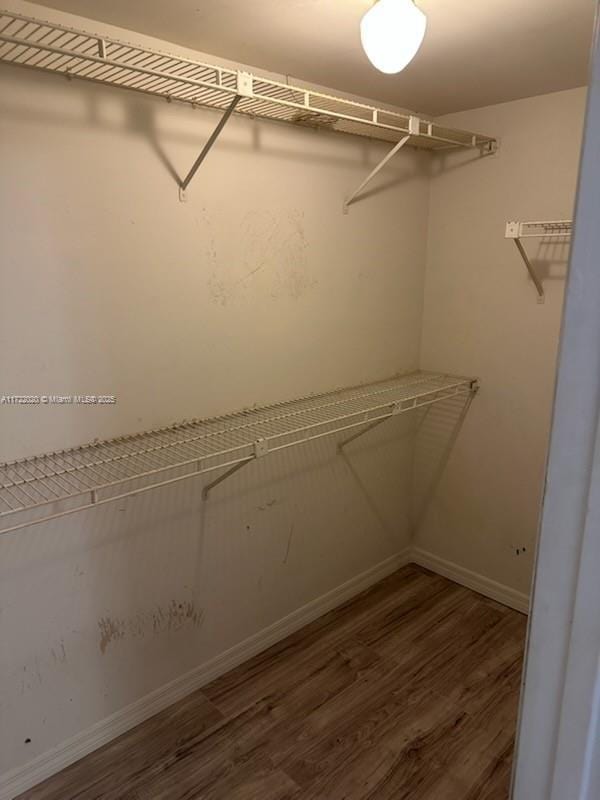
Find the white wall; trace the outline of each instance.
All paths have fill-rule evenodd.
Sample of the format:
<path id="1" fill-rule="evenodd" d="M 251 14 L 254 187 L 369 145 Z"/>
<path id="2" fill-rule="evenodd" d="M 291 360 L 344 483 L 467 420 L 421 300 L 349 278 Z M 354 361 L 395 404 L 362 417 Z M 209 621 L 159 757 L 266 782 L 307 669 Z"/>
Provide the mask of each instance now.
<path id="1" fill-rule="evenodd" d="M 185 175 L 218 119 L 218 115 L 135 95 L 3 66 L 1 79 L 2 219 L 4 228 L 0 336 L 14 344 L 2 353 L 3 394 L 116 394 L 116 407 L 6 407 L 3 411 L 3 455 L 13 458 L 152 427 L 195 416 L 210 415 L 384 377 L 418 365 L 428 193 L 427 155 L 408 151 L 399 156 L 387 179 L 399 185 L 355 205 L 348 216 L 342 216 L 342 200 L 387 149 L 364 141 L 234 117 L 188 189 L 189 202 L 181 205 L 172 171 Z"/>
<path id="2" fill-rule="evenodd" d="M 342 198 L 357 185 L 387 148 L 355 139 L 233 118 L 191 185 L 188 204 L 180 205 L 174 173 L 185 174 L 218 118 L 210 112 L 9 67 L 0 68 L 1 250 L 0 326 L 2 394 L 116 394 L 116 407 L 0 407 L 0 461 L 157 426 L 187 417 L 204 416 L 380 378 L 418 366 L 425 259 L 428 197 L 427 155 L 404 151 L 386 173 L 385 188 L 342 215 Z M 19 766 L 401 551 L 408 541 L 412 450 L 411 423 L 401 417 L 354 444 L 346 462 L 329 439 L 254 464 L 217 490 L 203 509 L 198 481 L 187 483 L 0 538 L 1 679 L 0 772 Z"/>
<path id="3" fill-rule="evenodd" d="M 481 161 L 469 154 L 449 155 L 439 166 L 438 174 L 432 178 L 422 351 L 422 367 L 479 376 L 482 388 L 472 407 L 437 490 L 417 533 L 416 544 L 440 558 L 522 592 L 529 591 L 550 422 L 568 248 L 531 242 L 527 246 L 544 279 L 546 303 L 539 305 L 534 287 L 513 243 L 503 238 L 507 220 L 565 219 L 572 218 L 586 93 L 582 88 L 452 115 L 444 118 L 449 124 L 499 136 L 502 144 L 497 155 Z"/>

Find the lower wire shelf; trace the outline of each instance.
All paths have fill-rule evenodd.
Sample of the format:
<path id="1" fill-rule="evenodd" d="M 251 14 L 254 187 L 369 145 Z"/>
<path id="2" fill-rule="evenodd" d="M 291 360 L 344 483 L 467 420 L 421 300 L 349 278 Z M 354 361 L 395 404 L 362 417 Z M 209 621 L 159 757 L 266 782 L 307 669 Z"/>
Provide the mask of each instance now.
<path id="1" fill-rule="evenodd" d="M 0 464 L 0 534 L 7 533 L 221 469 L 227 470 L 202 492 L 206 498 L 208 490 L 246 463 L 270 453 L 362 426 L 372 427 L 376 422 L 460 395 L 468 396 L 478 390 L 477 379 L 429 372 L 415 372 L 383 381 L 230 414 L 222 417 L 194 421 L 12 462 Z"/>

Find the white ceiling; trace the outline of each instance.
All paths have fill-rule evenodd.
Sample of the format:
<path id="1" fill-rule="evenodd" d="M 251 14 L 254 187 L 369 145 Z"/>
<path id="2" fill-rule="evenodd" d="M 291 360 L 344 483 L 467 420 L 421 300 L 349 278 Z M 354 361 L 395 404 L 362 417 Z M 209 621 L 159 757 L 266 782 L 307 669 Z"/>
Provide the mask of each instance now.
<path id="1" fill-rule="evenodd" d="M 110 23 L 259 68 L 432 115 L 441 114 L 584 85 L 587 81 L 588 54 L 592 35 L 595 0 L 417 0 L 428 16 L 428 31 L 420 53 L 404 72 L 392 77 L 380 74 L 370 65 L 362 51 L 359 38 L 359 20 L 373 0 L 48 0 L 44 5 Z"/>

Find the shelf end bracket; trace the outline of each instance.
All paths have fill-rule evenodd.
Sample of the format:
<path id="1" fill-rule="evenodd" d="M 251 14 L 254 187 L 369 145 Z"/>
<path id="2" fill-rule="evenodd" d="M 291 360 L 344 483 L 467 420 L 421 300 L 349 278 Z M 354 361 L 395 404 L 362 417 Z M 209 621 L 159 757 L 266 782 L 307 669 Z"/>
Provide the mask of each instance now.
<path id="1" fill-rule="evenodd" d="M 343 207 L 343 213 L 348 215 L 349 206 L 355 202 L 357 197 L 363 190 L 380 171 L 409 140 L 411 136 L 418 135 L 420 130 L 420 121 L 418 117 L 410 116 L 409 121 L 409 133 L 397 142 L 389 152 L 375 167 L 356 189 L 344 200 Z"/>
<path id="2" fill-rule="evenodd" d="M 381 424 L 390 418 L 386 416 L 386 417 L 378 419 L 374 421 L 362 428 L 357 432 L 337 444 L 337 452 L 342 453 L 347 445 Z"/>
<path id="3" fill-rule="evenodd" d="M 253 445 L 253 454 L 236 463 L 214 480 L 205 486 L 202 491 L 202 499 L 206 501 L 212 489 L 213 489 L 252 461 L 268 454 L 269 450 L 268 440 L 262 439 L 257 439 Z"/>
<path id="4" fill-rule="evenodd" d="M 518 250 L 523 260 L 536 289 L 538 296 L 538 303 L 544 303 L 545 297 L 543 285 L 525 249 L 521 240 L 521 225 L 517 222 L 509 222 L 506 226 L 505 238 L 513 239 Z"/>
<path id="5" fill-rule="evenodd" d="M 252 455 L 251 457 L 239 462 L 204 487 L 202 491 L 202 499 L 206 501 L 212 489 L 227 479 L 242 468 L 252 460 L 255 458 Z"/>
<path id="6" fill-rule="evenodd" d="M 242 97 L 253 97 L 253 77 L 250 73 L 242 72 L 237 72 L 237 85 L 236 92 L 231 101 L 207 142 L 186 176 L 181 182 L 179 186 L 179 198 L 181 202 L 186 202 L 186 190 L 198 169 L 212 148 Z"/>
<path id="7" fill-rule="evenodd" d="M 390 406 L 386 415 L 371 421 L 366 415 L 364 422 L 366 426 L 361 428 L 351 436 L 338 443 L 337 448 L 337 453 L 342 453 L 344 449 L 347 445 L 388 420 L 392 417 L 417 407 L 416 401 L 408 401 L 412 404 L 408 405 L 402 401 L 395 401 Z"/>

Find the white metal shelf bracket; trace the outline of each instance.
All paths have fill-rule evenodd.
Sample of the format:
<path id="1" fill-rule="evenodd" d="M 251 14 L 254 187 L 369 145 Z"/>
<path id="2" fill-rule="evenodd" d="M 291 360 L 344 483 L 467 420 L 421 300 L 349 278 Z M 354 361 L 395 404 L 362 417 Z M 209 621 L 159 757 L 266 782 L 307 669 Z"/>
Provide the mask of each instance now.
<path id="1" fill-rule="evenodd" d="M 202 491 L 202 498 L 206 501 L 211 490 L 241 469 L 254 459 L 254 456 L 251 457 L 235 465 L 217 478 L 205 486 Z"/>
<path id="2" fill-rule="evenodd" d="M 254 453 L 246 459 L 236 464 L 229 469 L 203 488 L 202 493 L 202 497 L 205 502 L 208 498 L 210 491 L 223 482 L 252 461 L 265 455 L 269 452 L 268 443 L 265 439 L 258 439 L 254 444 Z"/>
<path id="3" fill-rule="evenodd" d="M 181 202 L 185 202 L 186 198 L 186 191 L 188 186 L 215 143 L 234 111 L 242 97 L 252 97 L 253 93 L 253 85 L 252 74 L 240 72 L 237 75 L 237 94 L 234 95 L 230 103 L 187 175 L 180 184 L 179 191 L 179 197 Z"/>
<path id="4" fill-rule="evenodd" d="M 385 419 L 379 419 L 373 422 L 360 430 L 351 436 L 345 439 L 337 445 L 337 449 L 338 453 L 342 453 L 345 447 L 352 442 L 383 423 L 383 422 L 387 421 L 388 417 L 383 418 Z"/>
<path id="5" fill-rule="evenodd" d="M 545 299 L 543 284 L 534 267 L 526 251 L 522 240 L 526 238 L 565 239 L 571 236 L 572 221 L 568 220 L 554 221 L 510 222 L 506 223 L 505 237 L 514 241 L 523 261 L 534 284 L 538 295 L 538 302 L 543 303 Z"/>
<path id="6" fill-rule="evenodd" d="M 409 134 L 399 140 L 383 159 L 381 160 L 356 189 L 344 200 L 343 207 L 343 213 L 348 215 L 349 206 L 353 203 L 363 190 L 380 171 L 396 154 L 403 147 L 407 144 L 412 135 L 419 135 L 420 127 L 420 121 L 418 117 L 410 116 L 409 121 Z"/>

